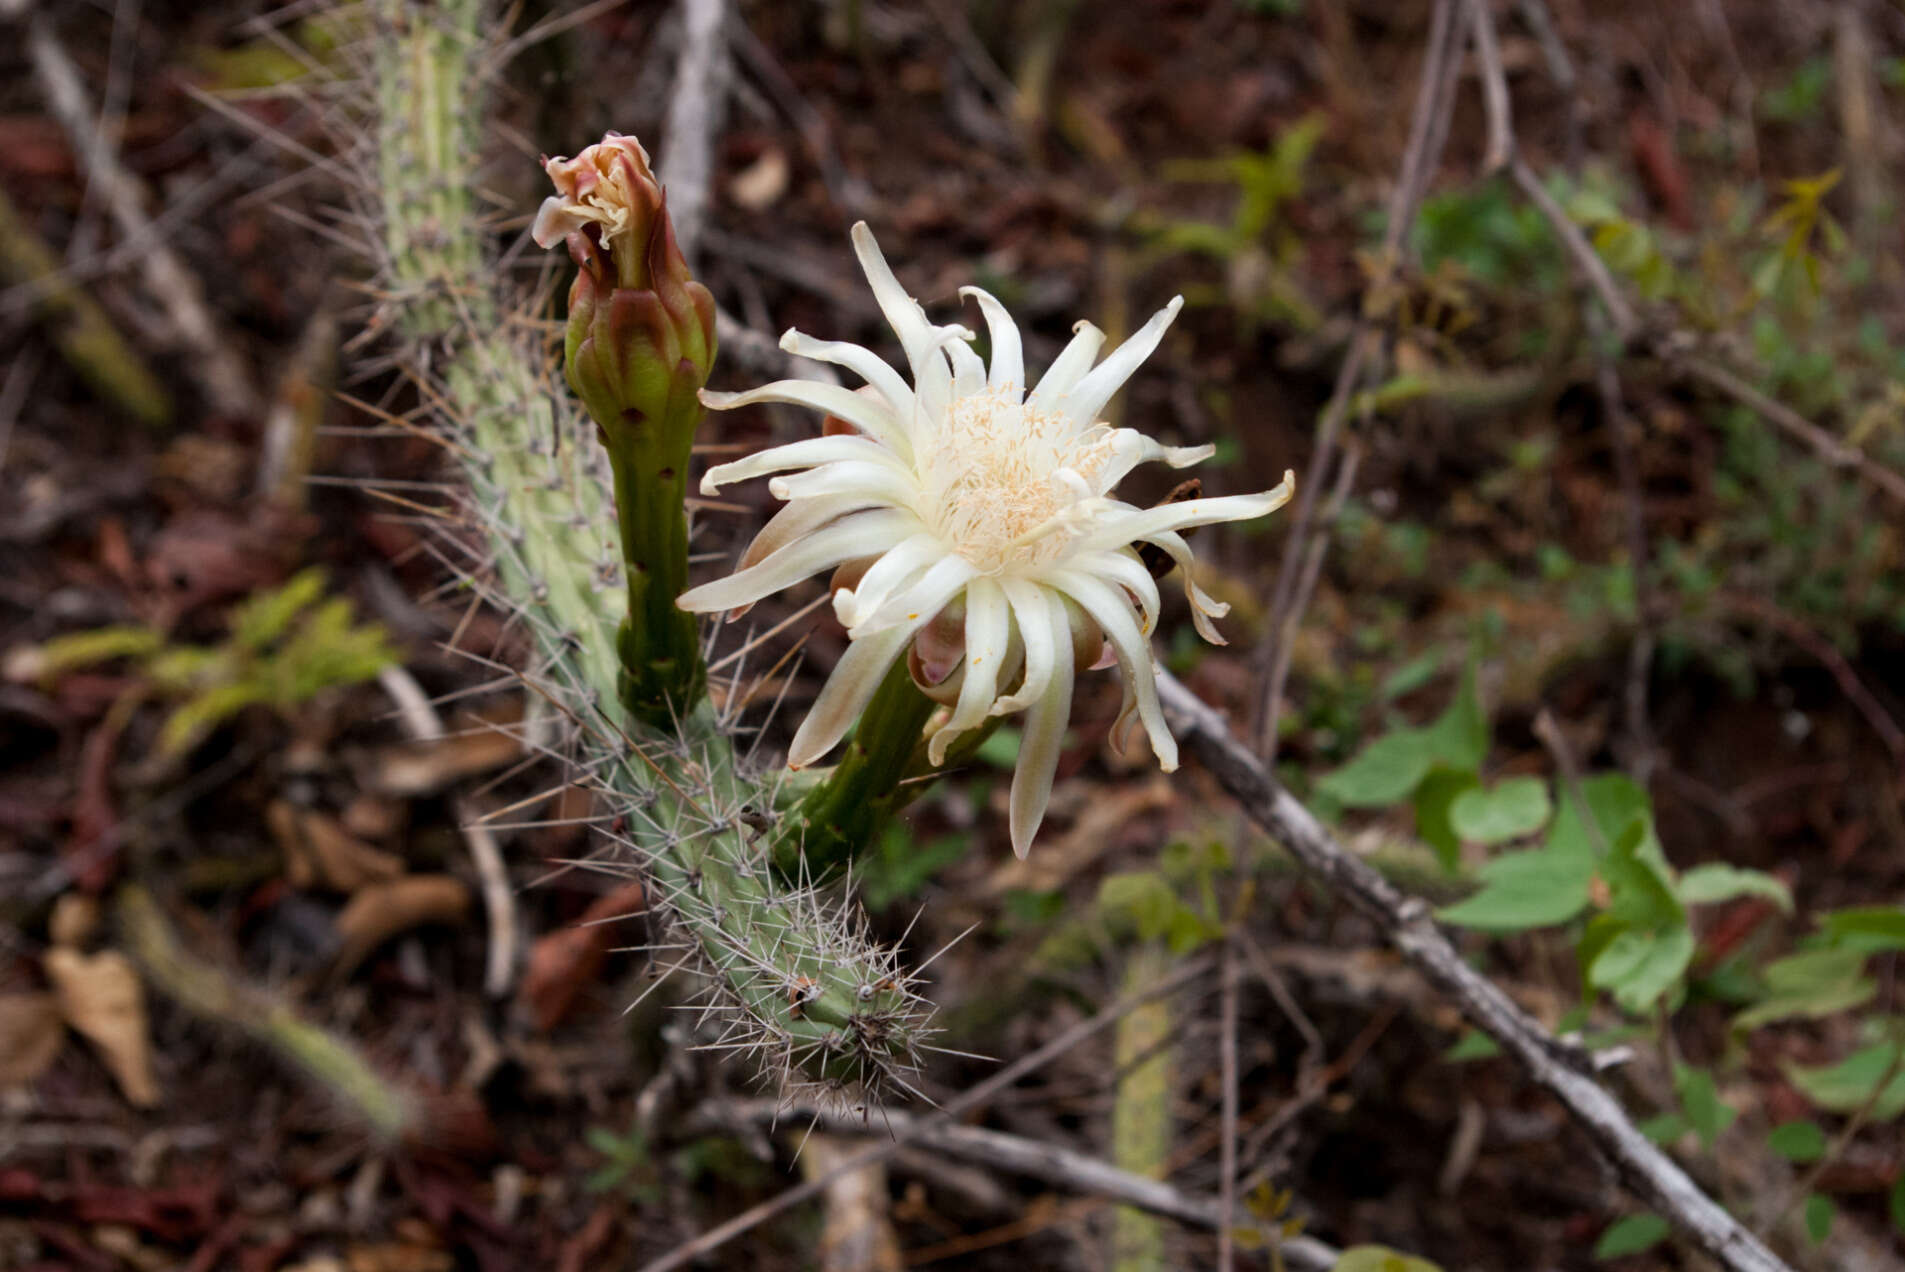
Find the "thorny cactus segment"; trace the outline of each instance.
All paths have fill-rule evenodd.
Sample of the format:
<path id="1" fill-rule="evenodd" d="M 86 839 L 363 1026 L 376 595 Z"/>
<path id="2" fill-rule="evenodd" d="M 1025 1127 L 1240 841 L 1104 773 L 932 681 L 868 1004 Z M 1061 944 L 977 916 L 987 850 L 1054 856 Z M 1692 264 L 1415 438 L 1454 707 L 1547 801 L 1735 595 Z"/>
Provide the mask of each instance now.
<path id="1" fill-rule="evenodd" d="M 784 1090 L 808 1076 L 831 1089 L 902 1084 L 928 1031 L 926 1005 L 913 995 L 893 951 L 873 944 L 849 908 L 828 906 L 812 889 L 788 888 L 767 868 L 755 811 L 774 807 L 773 785 L 742 773 L 702 694 L 681 709 L 678 734 L 656 733 L 624 707 L 618 684 L 623 670 L 615 639 L 622 568 L 609 526 L 609 475 L 549 378 L 541 351 L 499 316 L 511 299 L 494 291 L 497 272 L 470 198 L 472 140 L 459 123 L 481 119 L 478 68 L 488 55 L 484 6 L 472 0 L 427 6 L 388 0 L 376 49 L 378 177 L 373 193 L 384 230 L 390 320 L 420 377 L 430 368 L 426 397 L 469 485 L 468 517 L 484 531 L 489 556 L 472 575 L 535 639 L 537 657 L 524 676 L 535 692 L 574 723 L 581 768 L 593 774 L 608 805 L 623 813 L 630 845 L 667 898 L 681 934 L 711 974 L 711 1013 L 727 1022 L 718 1046 L 753 1053 Z M 436 222 L 411 213 L 425 205 L 444 213 Z M 684 521 L 678 494 L 669 508 L 676 527 Z M 684 428 L 677 472 L 686 471 L 687 441 Z"/>
<path id="2" fill-rule="evenodd" d="M 729 744 L 704 714 L 687 721 L 681 738 L 666 740 L 670 778 L 655 785 L 626 817 L 651 876 L 718 972 L 725 992 L 705 1008 L 723 1021 L 716 1048 L 752 1054 L 784 1079 L 798 1069 L 831 1088 L 863 1091 L 904 1084 L 928 1036 L 928 1007 L 916 994 L 893 949 L 875 944 L 851 902 L 829 902 L 816 887 L 785 887 L 770 867 L 760 810 L 771 805 L 772 795 L 735 776 Z M 646 750 L 621 761 L 625 787 L 639 779 L 639 768 L 663 758 Z"/>
<path id="3" fill-rule="evenodd" d="M 1104 406 L 1158 345 L 1182 303 L 1178 297 L 1100 363 L 1103 334 L 1087 322 L 1028 393 L 1019 329 L 995 297 L 970 286 L 992 337 L 990 366 L 968 346 L 974 334 L 960 325 L 935 326 L 897 281 L 864 222 L 853 228 L 853 243 L 879 306 L 904 346 L 912 383 L 867 348 L 788 332 L 781 343 L 789 352 L 844 366 L 867 381 L 863 390 L 789 379 L 738 394 L 702 394 L 715 410 L 772 401 L 807 406 L 842 422 L 848 431 L 796 441 L 709 470 L 702 490 L 773 473 L 769 491 L 788 505 L 764 528 L 736 573 L 683 594 L 682 608 L 705 611 L 743 607 L 818 572 L 842 567 L 857 583 L 834 590 L 834 607 L 852 642 L 792 741 L 789 765 L 811 765 L 837 744 L 897 663 L 907 659 L 924 689 L 952 709 L 928 741 L 928 760 L 939 767 L 953 742 L 999 716 L 1026 712 L 1026 727 L 1009 803 L 1014 852 L 1024 857 L 1045 811 L 1070 706 L 1074 676 L 1108 648 L 1121 673 L 1125 701 L 1114 736 L 1140 721 L 1164 770 L 1175 769 L 1178 755 L 1159 703 L 1149 643 L 1161 607 L 1157 585 L 1138 548 L 1150 548 L 1180 570 L 1198 633 L 1223 644 L 1211 620 L 1228 610 L 1197 587 L 1184 531 L 1204 524 L 1261 517 L 1288 501 L 1295 474 L 1271 491 L 1217 498 L 1191 498 L 1144 510 L 1114 498 L 1113 489 L 1137 465 L 1158 460 L 1180 468 L 1210 457 L 1215 447 L 1174 448 L 1098 419 Z"/>
<path id="4" fill-rule="evenodd" d="M 401 0 L 379 0 L 377 18 L 390 37 L 376 44 L 376 102 L 379 124 L 375 195 L 385 257 L 407 338 L 428 340 L 465 324 L 476 329 L 494 325 L 495 297 L 482 282 L 485 253 L 477 223 L 471 165 L 481 148 L 480 113 L 467 110 L 469 95 L 481 92 L 475 58 L 483 49 L 483 0 L 446 0 L 432 7 Z"/>
<path id="5" fill-rule="evenodd" d="M 686 479 L 694 433 L 703 415 L 696 394 L 706 382 L 716 350 L 713 297 L 689 273 L 645 150 L 635 138 L 611 133 L 576 157 L 545 159 L 544 166 L 558 192 L 543 202 L 532 231 L 544 248 L 564 242 L 579 269 L 570 292 L 565 338 L 565 371 L 569 383 L 593 418 L 611 463 L 629 597 L 628 614 L 617 639 L 624 667 L 620 696 L 637 719 L 664 728 L 689 711 L 705 686 L 695 622 L 673 604 L 687 582 Z"/>
<path id="6" fill-rule="evenodd" d="M 837 766 L 785 813 L 773 850 L 773 865 L 784 875 L 827 879 L 875 842 L 888 820 L 925 782 L 903 787 L 901 783 L 909 777 L 929 777 L 932 771 L 923 754 L 922 735 L 937 705 L 915 685 L 906 664 L 896 661 L 866 707 Z"/>

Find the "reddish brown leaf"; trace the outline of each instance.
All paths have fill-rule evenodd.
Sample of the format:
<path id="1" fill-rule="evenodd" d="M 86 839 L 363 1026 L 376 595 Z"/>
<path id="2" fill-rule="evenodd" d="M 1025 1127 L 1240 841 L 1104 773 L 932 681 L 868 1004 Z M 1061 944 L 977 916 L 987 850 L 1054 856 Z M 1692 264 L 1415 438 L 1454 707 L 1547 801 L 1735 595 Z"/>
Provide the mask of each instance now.
<path id="1" fill-rule="evenodd" d="M 49 1067 L 63 1045 L 65 1035 L 63 1018 L 54 995 L 40 993 L 0 995 L 0 1089 L 31 1084 Z M 8 1195 L 0 1188 L 0 1200 Z"/>
<path id="2" fill-rule="evenodd" d="M 424 925 L 459 922 L 469 910 L 469 891 L 461 882 L 445 874 L 401 878 L 372 884 L 359 890 L 339 914 L 335 925 L 341 944 L 333 974 L 345 977 L 379 946 L 396 935 Z"/>
<path id="3" fill-rule="evenodd" d="M 643 884 L 633 881 L 595 901 L 576 925 L 541 936 L 532 946 L 518 993 L 519 1006 L 537 1030 L 547 1032 L 565 1019 L 583 989 L 595 980 L 610 948 L 626 942 L 616 918 L 641 913 L 645 907 Z"/>
<path id="4" fill-rule="evenodd" d="M 557 1272 L 585 1272 L 592 1268 L 614 1265 L 605 1257 L 619 1238 L 619 1223 L 622 1207 L 616 1203 L 604 1201 L 594 1210 L 581 1231 L 563 1245 L 557 1264 Z"/>

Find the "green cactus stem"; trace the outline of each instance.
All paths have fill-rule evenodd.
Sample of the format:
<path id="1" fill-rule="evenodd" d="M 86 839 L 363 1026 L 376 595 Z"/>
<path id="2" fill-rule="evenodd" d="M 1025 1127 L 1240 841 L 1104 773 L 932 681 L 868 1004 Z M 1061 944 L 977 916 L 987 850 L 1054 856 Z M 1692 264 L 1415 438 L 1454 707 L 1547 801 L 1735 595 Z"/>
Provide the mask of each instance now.
<path id="1" fill-rule="evenodd" d="M 480 0 L 381 0 L 377 63 L 377 204 L 382 210 L 390 318 L 468 484 L 467 520 L 484 531 L 490 561 L 470 579 L 532 634 L 537 651 L 524 679 L 573 727 L 580 760 L 625 823 L 627 843 L 711 976 L 717 1047 L 756 1056 L 784 1089 L 812 1079 L 827 1088 L 877 1088 L 912 1069 L 928 1015 L 890 949 L 872 943 L 856 910 L 775 875 L 755 812 L 775 806 L 772 783 L 742 771 L 703 691 L 692 621 L 672 606 L 687 569 L 683 482 L 698 409 L 690 387 L 713 357 L 712 314 L 686 291 L 657 300 L 670 319 L 643 329 L 679 341 L 659 400 L 647 393 L 641 421 L 669 435 L 666 447 L 615 441 L 636 431 L 619 413 L 599 433 L 608 451 L 587 444 L 585 426 L 551 382 L 548 357 L 523 325 L 499 320 L 513 298 L 497 292 L 499 273 L 471 193 L 489 15 Z M 631 562 L 630 605 L 623 610 L 623 560 Z M 619 544 L 610 507 L 611 491 L 623 507 Z M 577 390 L 586 401 L 605 385 L 587 379 Z M 615 392 L 645 394 L 643 387 L 623 378 Z M 657 696 L 630 685 L 671 683 Z M 670 614 L 666 627 L 648 617 L 661 606 Z M 704 312 L 709 338 L 694 342 Z M 579 340 L 571 324 L 570 370 Z M 664 648 L 685 650 L 669 664 Z"/>

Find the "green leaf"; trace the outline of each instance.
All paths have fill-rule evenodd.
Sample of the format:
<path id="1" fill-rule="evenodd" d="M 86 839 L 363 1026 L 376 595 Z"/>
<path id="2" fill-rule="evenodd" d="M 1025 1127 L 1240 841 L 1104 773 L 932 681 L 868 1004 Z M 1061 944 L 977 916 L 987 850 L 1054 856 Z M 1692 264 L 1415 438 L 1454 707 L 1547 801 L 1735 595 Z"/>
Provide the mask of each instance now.
<path id="1" fill-rule="evenodd" d="M 1591 776 L 1579 782 L 1579 799 L 1573 791 L 1564 791 L 1559 810 L 1551 825 L 1546 843 L 1548 851 L 1593 862 L 1620 840 L 1632 823 L 1639 821 L 1648 825 L 1647 835 L 1651 835 L 1651 802 L 1645 791 L 1624 775 L 1612 773 Z"/>
<path id="2" fill-rule="evenodd" d="M 1816 1244 L 1824 1243 L 1830 1233 L 1836 1213 L 1836 1208 L 1829 1197 L 1815 1193 L 1807 1196 L 1803 1207 L 1804 1223 L 1809 1238 Z"/>
<path id="3" fill-rule="evenodd" d="M 1670 1232 L 1670 1226 L 1664 1218 L 1652 1213 L 1643 1213 L 1623 1217 L 1608 1227 L 1596 1243 L 1593 1253 L 1596 1259 L 1608 1260 L 1642 1252 L 1661 1242 Z"/>
<path id="4" fill-rule="evenodd" d="M 1738 1116 L 1737 1111 L 1723 1102 L 1719 1097 L 1715 1081 L 1709 1072 L 1701 1068 L 1680 1064 L 1675 1066 L 1675 1087 L 1693 1129 L 1699 1134 L 1704 1148 L 1710 1152 L 1716 1140 Z"/>
<path id="5" fill-rule="evenodd" d="M 1787 914 L 1793 911 L 1791 892 L 1782 881 L 1764 872 L 1740 868 L 1724 863 L 1711 863 L 1690 868 L 1680 878 L 1677 889 L 1678 895 L 1683 904 L 1710 904 L 1740 896 L 1757 896 L 1771 901 Z"/>
<path id="6" fill-rule="evenodd" d="M 1331 1272 L 1443 1272 L 1438 1265 L 1426 1260 L 1402 1254 L 1386 1246 L 1356 1246 L 1343 1250 Z"/>
<path id="7" fill-rule="evenodd" d="M 155 654 L 163 647 L 164 637 L 159 631 L 142 627 L 111 626 L 57 637 L 36 648 L 29 648 L 11 654 L 8 660 L 9 671 L 18 678 L 50 683 L 70 671 L 119 658 L 141 658 Z"/>
<path id="8" fill-rule="evenodd" d="M 1871 1119 L 1876 1122 L 1888 1121 L 1905 1111 L 1905 1064 L 1901 1064 L 1900 1042 L 1881 1042 L 1855 1052 L 1836 1064 L 1814 1068 L 1788 1063 L 1782 1066 L 1789 1079 L 1818 1106 L 1832 1112 L 1853 1113 L 1871 1103 Z"/>
<path id="9" fill-rule="evenodd" d="M 1770 1151 L 1788 1161 L 1806 1163 L 1817 1161 L 1825 1154 L 1827 1143 L 1824 1133 L 1816 1123 L 1801 1120 L 1784 1123 L 1769 1133 L 1767 1144 Z"/>
<path id="10" fill-rule="evenodd" d="M 311 567 L 297 574 L 277 589 L 259 593 L 239 607 L 234 614 L 232 624 L 232 639 L 237 645 L 259 652 L 284 635 L 298 615 L 322 597 L 327 584 L 323 567 Z"/>
<path id="11" fill-rule="evenodd" d="M 176 757 L 195 746 L 210 730 L 245 708 L 265 700 L 266 694 L 260 686 L 247 682 L 212 687 L 174 709 L 160 729 L 158 744 L 162 753 Z"/>
<path id="12" fill-rule="evenodd" d="M 1460 866 L 1461 840 L 1451 823 L 1450 806 L 1464 792 L 1477 787 L 1480 783 L 1473 774 L 1437 767 L 1429 772 L 1417 787 L 1414 801 L 1417 834 L 1435 850 L 1438 860 L 1447 871 L 1454 872 Z"/>
<path id="13" fill-rule="evenodd" d="M 1488 844 L 1499 843 L 1533 833 L 1546 824 L 1553 811 L 1546 782 L 1537 777 L 1517 777 L 1505 780 L 1488 789 L 1472 788 L 1455 797 L 1449 812 L 1449 822 L 1462 839 Z"/>
<path id="14" fill-rule="evenodd" d="M 1489 748 L 1489 729 L 1477 689 L 1475 664 L 1472 658 L 1466 665 L 1455 699 L 1444 713 L 1423 732 L 1435 760 L 1452 769 L 1474 772 L 1480 768 Z"/>
<path id="15" fill-rule="evenodd" d="M 1385 676 L 1379 688 L 1379 698 L 1385 702 L 1401 696 L 1421 687 L 1434 677 L 1442 666 L 1444 655 L 1441 648 L 1431 648 Z"/>
<path id="16" fill-rule="evenodd" d="M 1449 1063 L 1460 1063 L 1491 1058 L 1501 1055 L 1501 1047 L 1490 1036 L 1476 1029 L 1469 1029 L 1443 1053 L 1442 1059 Z"/>
<path id="17" fill-rule="evenodd" d="M 1346 807 L 1376 807 L 1394 804 L 1408 796 L 1435 766 L 1472 773 L 1478 769 L 1488 749 L 1488 727 L 1476 689 L 1474 664 L 1467 664 L 1455 698 L 1441 717 L 1425 728 L 1404 727 L 1391 730 L 1364 748 L 1347 764 L 1318 780 L 1318 790 Z"/>
<path id="18" fill-rule="evenodd" d="M 1901 1171 L 1888 1198 L 1888 1208 L 1891 1220 L 1894 1226 L 1901 1234 L 1905 1234 L 1905 1171 Z"/>
<path id="19" fill-rule="evenodd" d="M 1821 917 L 1821 928 L 1836 938 L 1858 938 L 1858 946 L 1869 953 L 1884 950 L 1905 950 L 1905 906 L 1870 906 L 1845 909 L 1828 913 Z"/>
<path id="20" fill-rule="evenodd" d="M 878 911 L 899 900 L 915 896 L 942 870 L 962 857 L 968 849 L 968 837 L 958 834 L 939 836 L 922 845 L 909 828 L 897 823 L 887 825 L 878 843 L 878 852 L 865 857 L 860 876 L 861 899 L 870 910 Z"/>
<path id="21" fill-rule="evenodd" d="M 1876 982 L 1862 975 L 1866 954 L 1858 949 L 1831 948 L 1801 952 L 1776 960 L 1765 968 L 1767 991 L 1763 1001 L 1736 1016 L 1733 1028 L 1743 1030 L 1788 1017 L 1820 1018 L 1862 1005 L 1876 993 Z"/>
<path id="22" fill-rule="evenodd" d="M 1655 843 L 1649 852 L 1648 836 L 1651 828 L 1646 821 L 1631 821 L 1601 865 L 1601 872 L 1612 892 L 1608 913 L 1627 926 L 1634 928 L 1657 929 L 1685 924 L 1685 909 L 1675 892 L 1673 881 Z"/>
<path id="23" fill-rule="evenodd" d="M 1150 940 L 1164 936 L 1170 929 L 1182 904 L 1166 879 L 1157 871 L 1119 872 L 1102 880 L 1098 896 L 1098 906 L 1109 915 L 1124 916 L 1133 924 L 1142 940 Z"/>
<path id="24" fill-rule="evenodd" d="M 1404 728 L 1389 732 L 1368 745 L 1345 765 L 1318 780 L 1318 789 L 1347 807 L 1376 807 L 1394 804 L 1411 794 L 1434 764 L 1436 755 L 1426 730 Z"/>
<path id="25" fill-rule="evenodd" d="M 1691 1121 L 1683 1114 L 1678 1112 L 1666 1112 L 1644 1120 L 1636 1127 L 1646 1138 L 1657 1145 L 1668 1146 L 1693 1129 Z"/>
<path id="26" fill-rule="evenodd" d="M 1696 947 L 1691 930 L 1683 924 L 1660 930 L 1627 929 L 1619 932 L 1596 957 L 1589 970 L 1590 983 L 1611 993 L 1618 1005 L 1633 1014 L 1642 1014 L 1683 975 Z"/>
<path id="27" fill-rule="evenodd" d="M 1495 857 L 1477 872 L 1483 886 L 1475 895 L 1437 912 L 1443 921 L 1483 931 L 1512 932 L 1562 923 L 1578 914 L 1589 902 L 1593 874 L 1591 861 L 1578 861 L 1543 850 L 1532 850 Z"/>
<path id="28" fill-rule="evenodd" d="M 983 740 L 975 753 L 976 758 L 998 769 L 1011 771 L 1016 765 L 1023 733 L 1017 728 L 1005 725 Z"/>

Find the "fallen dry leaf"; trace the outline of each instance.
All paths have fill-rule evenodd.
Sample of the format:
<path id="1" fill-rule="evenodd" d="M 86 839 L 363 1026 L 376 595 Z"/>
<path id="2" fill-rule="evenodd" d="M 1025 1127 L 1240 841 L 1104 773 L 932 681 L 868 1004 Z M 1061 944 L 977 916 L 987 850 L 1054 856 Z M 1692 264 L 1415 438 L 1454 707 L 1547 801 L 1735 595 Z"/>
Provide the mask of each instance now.
<path id="1" fill-rule="evenodd" d="M 462 778 L 491 771 L 519 759 L 523 750 L 520 740 L 506 730 L 476 724 L 466 732 L 438 739 L 387 746 L 371 753 L 363 775 L 368 788 L 385 795 L 419 796 L 437 793 Z"/>
<path id="2" fill-rule="evenodd" d="M 437 923 L 457 923 L 466 916 L 471 899 L 465 884 L 447 875 L 423 875 L 373 883 L 357 891 L 336 918 L 335 929 L 341 942 L 332 975 L 341 978 L 350 974 L 373 950 L 392 937 L 417 927 Z"/>
<path id="3" fill-rule="evenodd" d="M 618 1242 L 624 1206 L 611 1201 L 599 1204 L 578 1234 L 567 1240 L 561 1249 L 556 1266 L 557 1272 L 585 1272 L 592 1268 L 615 1266 L 616 1261 L 607 1257 Z"/>
<path id="4" fill-rule="evenodd" d="M 142 982 L 130 961 L 116 950 L 105 950 L 88 956 L 67 948 L 53 948 L 45 955 L 44 966 L 66 1023 L 95 1045 L 129 1103 L 141 1108 L 158 1104 L 159 1093 L 151 1071 L 151 1053 Z"/>
<path id="5" fill-rule="evenodd" d="M 445 1250 L 399 1242 L 356 1245 L 347 1250 L 346 1257 L 350 1272 L 449 1272 L 455 1265 L 455 1259 Z"/>
<path id="6" fill-rule="evenodd" d="M 406 804 L 399 800 L 366 793 L 358 795 L 343 811 L 341 820 L 345 828 L 355 835 L 366 840 L 385 840 L 399 834 L 406 824 L 408 809 Z"/>
<path id="7" fill-rule="evenodd" d="M 728 184 L 728 194 L 733 203 L 749 211 L 762 211 L 779 201 L 788 188 L 791 170 L 787 155 L 777 147 L 770 147 L 751 164 L 732 178 Z"/>
<path id="8" fill-rule="evenodd" d="M 624 940 L 620 925 L 610 920 L 643 912 L 646 904 L 643 884 L 633 881 L 597 899 L 576 924 L 541 936 L 532 946 L 518 993 L 518 1003 L 537 1030 L 547 1032 L 566 1016 L 583 989 L 595 979 L 610 948 Z"/>
<path id="9" fill-rule="evenodd" d="M 44 993 L 0 994 L 0 1090 L 30 1084 L 52 1063 L 65 1039 L 63 1018 L 56 997 Z"/>
<path id="10" fill-rule="evenodd" d="M 60 896 L 55 903 L 49 922 L 49 936 L 51 945 L 79 950 L 90 940 L 98 925 L 100 911 L 97 899 L 87 894 L 68 892 Z"/>
<path id="11" fill-rule="evenodd" d="M 351 834 L 338 820 L 318 810 L 298 807 L 284 800 L 274 800 L 266 810 L 267 823 L 286 857 L 286 878 L 295 888 L 306 889 L 316 886 L 343 893 L 353 893 L 370 884 L 400 878 L 406 867 L 401 857 L 369 845 Z"/>

